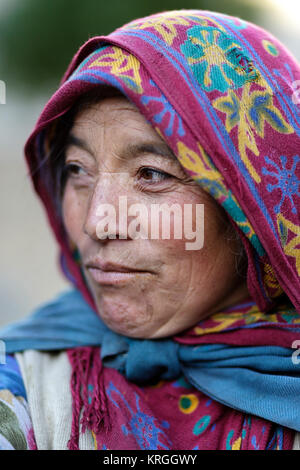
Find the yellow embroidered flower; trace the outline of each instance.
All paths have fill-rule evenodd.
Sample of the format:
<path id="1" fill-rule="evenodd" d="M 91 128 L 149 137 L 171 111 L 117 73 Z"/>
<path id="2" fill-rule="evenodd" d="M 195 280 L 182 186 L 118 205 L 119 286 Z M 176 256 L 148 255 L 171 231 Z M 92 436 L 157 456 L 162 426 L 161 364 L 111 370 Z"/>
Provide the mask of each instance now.
<path id="1" fill-rule="evenodd" d="M 153 27 L 157 33 L 159 33 L 164 41 L 171 46 L 174 40 L 177 35 L 176 25 L 189 25 L 189 21 L 184 17 L 184 13 L 174 12 L 175 13 L 161 14 L 157 17 L 154 16 L 145 21 L 144 19 L 130 23 L 128 24 L 127 28 L 147 29 Z"/>
<path id="2" fill-rule="evenodd" d="M 134 91 L 140 94 L 144 92 L 141 84 L 140 67 L 140 62 L 133 55 L 123 52 L 120 48 L 112 46 L 112 47 L 108 49 L 108 52 L 103 54 L 89 65 L 89 68 L 100 67 L 109 67 L 111 73 L 119 78 L 130 88 Z"/>

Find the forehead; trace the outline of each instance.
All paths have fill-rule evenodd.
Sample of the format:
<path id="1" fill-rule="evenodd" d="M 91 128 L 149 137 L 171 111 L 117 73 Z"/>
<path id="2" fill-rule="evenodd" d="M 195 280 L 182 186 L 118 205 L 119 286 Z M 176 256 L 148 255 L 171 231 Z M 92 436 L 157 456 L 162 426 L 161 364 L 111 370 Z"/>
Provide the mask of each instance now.
<path id="1" fill-rule="evenodd" d="M 113 143 L 115 145 L 125 140 L 129 140 L 133 139 L 137 142 L 150 140 L 168 146 L 167 142 L 161 137 L 135 105 L 126 98 L 122 96 L 116 96 L 103 99 L 94 103 L 89 103 L 79 110 L 75 115 L 71 129 L 71 134 L 84 140 L 91 141 L 105 141 Z"/>
<path id="2" fill-rule="evenodd" d="M 122 122 L 124 124 L 133 120 L 142 125 L 149 127 L 149 130 L 153 130 L 151 125 L 141 113 L 136 106 L 123 96 L 116 96 L 114 97 L 105 98 L 93 103 L 87 103 L 77 113 L 74 120 L 74 127 L 78 127 L 78 125 L 84 125 L 85 122 L 90 125 L 94 123 L 101 126 L 106 125 L 118 125 Z"/>
<path id="3" fill-rule="evenodd" d="M 128 157 L 136 157 L 143 154 L 155 154 L 158 156 L 164 157 L 180 166 L 177 158 L 168 145 L 140 112 L 135 105 L 131 103 L 128 99 L 122 96 L 116 96 L 102 99 L 94 103 L 89 104 L 77 114 L 67 140 L 66 147 L 74 146 L 88 149 L 90 154 L 97 153 L 104 145 L 119 151 Z"/>

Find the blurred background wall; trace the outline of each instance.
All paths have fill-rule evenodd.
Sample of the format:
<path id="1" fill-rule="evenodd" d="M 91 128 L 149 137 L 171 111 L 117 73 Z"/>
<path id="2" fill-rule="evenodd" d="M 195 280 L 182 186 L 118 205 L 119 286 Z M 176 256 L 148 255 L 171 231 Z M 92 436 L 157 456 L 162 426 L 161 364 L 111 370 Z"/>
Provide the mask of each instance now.
<path id="1" fill-rule="evenodd" d="M 0 84 L 6 84 L 6 104 L 0 104 L 0 218 L 1 224 L 0 241 L 1 259 L 0 282 L 0 326 L 22 318 L 42 302 L 46 301 L 68 285 L 59 270 L 57 247 L 49 230 L 43 208 L 33 192 L 23 159 L 23 146 L 44 104 L 56 89 L 60 79 L 72 57 L 80 45 L 90 37 L 108 33 L 130 20 L 160 11 L 187 8 L 212 10 L 235 15 L 265 27 L 281 40 L 300 61 L 300 0 L 294 0 L 153 0 L 119 0 L 115 1 L 87 0 L 0 0 Z"/>

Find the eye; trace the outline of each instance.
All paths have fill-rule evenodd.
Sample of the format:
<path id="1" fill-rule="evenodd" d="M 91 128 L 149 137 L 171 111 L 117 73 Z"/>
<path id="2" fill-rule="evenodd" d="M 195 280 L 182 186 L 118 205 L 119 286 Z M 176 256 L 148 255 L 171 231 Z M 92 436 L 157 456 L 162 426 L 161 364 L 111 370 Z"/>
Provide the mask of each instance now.
<path id="1" fill-rule="evenodd" d="M 64 176 L 68 178 L 69 176 L 73 177 L 77 177 L 81 175 L 85 175 L 86 173 L 86 172 L 80 165 L 73 163 L 66 163 L 63 170 Z"/>
<path id="2" fill-rule="evenodd" d="M 139 169 L 139 176 L 149 184 L 158 183 L 164 180 L 172 178 L 172 176 L 166 173 L 152 168 L 146 167 Z"/>

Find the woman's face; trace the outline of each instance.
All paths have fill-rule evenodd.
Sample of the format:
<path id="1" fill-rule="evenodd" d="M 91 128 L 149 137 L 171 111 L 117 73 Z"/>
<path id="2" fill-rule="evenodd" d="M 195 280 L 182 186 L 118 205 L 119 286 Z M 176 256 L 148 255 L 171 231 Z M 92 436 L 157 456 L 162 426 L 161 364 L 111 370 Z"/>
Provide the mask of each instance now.
<path id="1" fill-rule="evenodd" d="M 179 163 L 159 135 L 139 112 L 136 107 L 123 97 L 111 97 L 81 111 L 77 116 L 68 139 L 66 154 L 66 165 L 67 177 L 63 198 L 63 211 L 64 223 L 69 236 L 79 251 L 85 277 L 96 304 L 100 316 L 110 329 L 123 335 L 139 338 L 158 338 L 176 334 L 194 325 L 202 319 L 249 296 L 245 279 L 236 274 L 236 253 L 240 247 L 237 240 L 227 240 L 224 236 L 226 223 L 219 207 L 183 170 Z M 156 207 L 164 203 L 169 207 L 178 203 L 183 218 L 186 203 L 192 205 L 193 230 L 203 231 L 203 223 L 197 227 L 196 214 L 196 204 L 204 204 L 204 246 L 200 249 L 186 250 L 186 243 L 192 241 L 184 237 L 174 238 L 174 216 L 171 212 L 170 237 L 162 238 L 162 222 L 158 227 L 159 237 L 151 237 L 151 227 L 158 226 L 151 214 L 151 204 Z M 137 214 L 130 213 L 129 208 L 137 202 L 141 205 Z M 127 204 L 127 212 L 120 202 Z M 143 238 L 135 234 L 141 231 Z M 117 220 L 114 226 L 114 212 Z M 135 222 L 136 233 L 132 228 Z"/>

